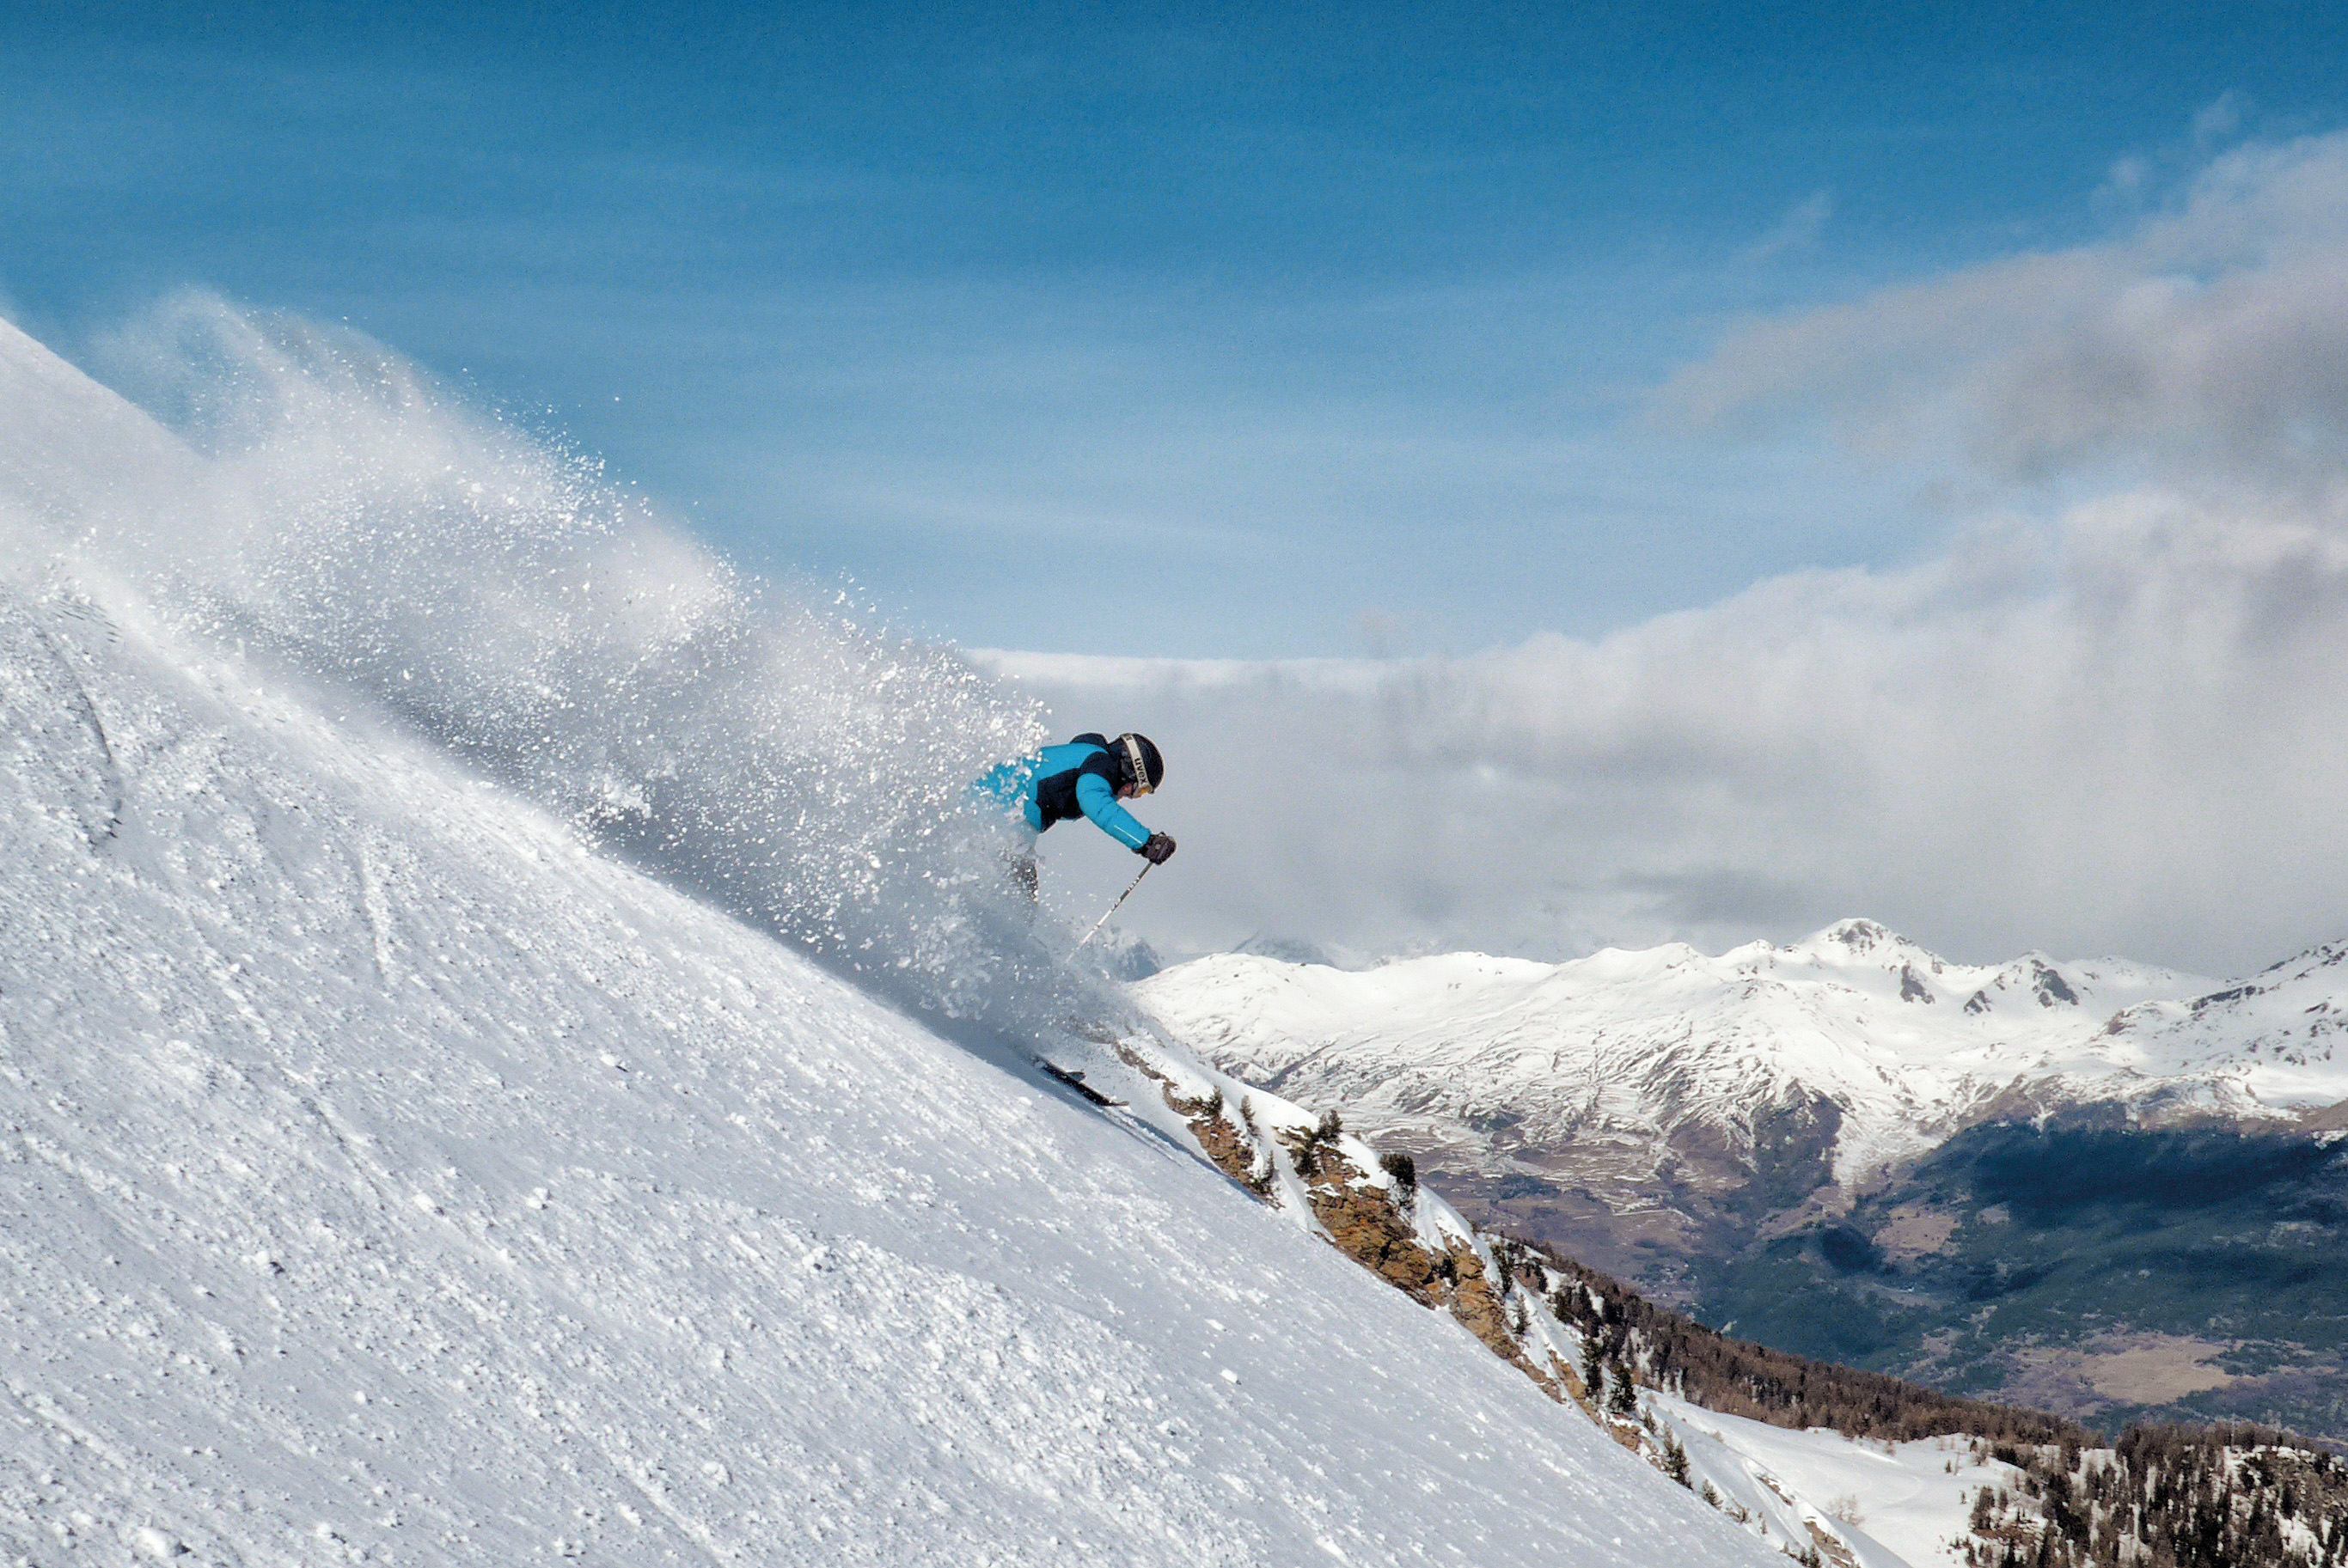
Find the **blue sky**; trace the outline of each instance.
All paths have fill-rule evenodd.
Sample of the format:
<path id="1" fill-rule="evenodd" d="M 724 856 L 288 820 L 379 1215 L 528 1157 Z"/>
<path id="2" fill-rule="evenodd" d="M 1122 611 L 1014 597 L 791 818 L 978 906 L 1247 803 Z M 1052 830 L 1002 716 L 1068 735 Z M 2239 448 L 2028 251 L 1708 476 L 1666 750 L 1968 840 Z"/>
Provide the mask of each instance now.
<path id="1" fill-rule="evenodd" d="M 911 626 L 968 643 L 1079 651 L 1250 656 L 1481 648 L 1543 630 L 1604 632 L 1800 566 L 1908 562 L 1941 547 L 1949 518 L 1918 474 L 1858 465 L 1802 427 L 1755 441 L 1675 432 L 1648 417 L 1650 391 L 1740 322 L 2105 234 L 2166 200 L 2218 143 L 2333 130 L 2343 120 L 2348 12 L 2336 6 L 1293 7 L 709 8 L 481 7 L 54 7 L 0 11 L 0 290 L 19 322 L 70 353 L 164 292 L 189 284 L 361 327 L 458 383 L 596 453 L 754 569 L 851 575 Z"/>

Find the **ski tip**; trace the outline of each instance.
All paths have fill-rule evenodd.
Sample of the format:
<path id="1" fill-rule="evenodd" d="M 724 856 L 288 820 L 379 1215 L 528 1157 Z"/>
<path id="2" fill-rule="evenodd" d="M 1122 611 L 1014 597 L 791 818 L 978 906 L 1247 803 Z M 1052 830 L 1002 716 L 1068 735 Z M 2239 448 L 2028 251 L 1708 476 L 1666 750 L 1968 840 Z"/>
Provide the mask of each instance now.
<path id="1" fill-rule="evenodd" d="M 1048 1076 L 1069 1087 L 1091 1102 L 1107 1108 L 1124 1108 L 1125 1102 L 1113 1100 L 1085 1083 L 1085 1075 L 1082 1071 L 1065 1069 L 1039 1056 L 1032 1059 L 1037 1067 Z"/>

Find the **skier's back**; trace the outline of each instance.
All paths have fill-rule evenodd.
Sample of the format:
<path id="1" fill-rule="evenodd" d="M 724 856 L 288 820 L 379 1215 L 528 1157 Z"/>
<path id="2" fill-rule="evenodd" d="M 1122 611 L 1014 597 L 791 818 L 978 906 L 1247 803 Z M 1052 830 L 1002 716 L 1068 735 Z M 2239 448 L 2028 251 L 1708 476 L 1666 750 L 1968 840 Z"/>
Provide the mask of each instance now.
<path id="1" fill-rule="evenodd" d="M 1014 860 L 1014 871 L 1032 895 L 1035 889 L 1034 839 L 1059 822 L 1083 816 L 1117 842 L 1159 865 L 1174 854 L 1176 842 L 1166 834 L 1151 832 L 1119 804 L 1153 792 L 1163 778 L 1164 765 L 1157 748 L 1147 737 L 1129 733 L 1111 741 L 1099 733 L 1081 733 L 1064 744 L 1045 747 L 1038 753 L 999 765 L 974 784 L 974 794 L 1016 819 L 1027 830 L 1025 855 Z"/>

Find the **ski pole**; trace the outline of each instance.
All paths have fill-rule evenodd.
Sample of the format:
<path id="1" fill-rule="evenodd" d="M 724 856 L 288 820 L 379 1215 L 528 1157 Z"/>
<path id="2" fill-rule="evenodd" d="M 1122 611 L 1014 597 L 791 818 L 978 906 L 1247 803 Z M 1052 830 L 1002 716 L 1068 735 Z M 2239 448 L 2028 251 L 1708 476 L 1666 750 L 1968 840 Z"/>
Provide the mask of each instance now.
<path id="1" fill-rule="evenodd" d="M 1123 904 L 1158 862 L 1146 863 L 1132 882 L 1087 932 L 1072 951 L 1081 950 Z"/>

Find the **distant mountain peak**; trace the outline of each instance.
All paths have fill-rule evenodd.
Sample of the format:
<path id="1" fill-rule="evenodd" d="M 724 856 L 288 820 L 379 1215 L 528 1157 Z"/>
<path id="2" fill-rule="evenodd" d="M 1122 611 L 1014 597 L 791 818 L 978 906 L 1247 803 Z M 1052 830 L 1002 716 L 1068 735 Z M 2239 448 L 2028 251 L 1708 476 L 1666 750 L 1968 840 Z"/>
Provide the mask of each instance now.
<path id="1" fill-rule="evenodd" d="M 1549 965 L 1463 954 L 1405 959 L 1361 974 L 1303 973 L 1257 957 L 1252 979 L 1183 965 L 1145 983 L 1143 996 L 1169 1025 L 1235 1071 L 1403 1132 L 1501 1180 L 1526 1151 L 1594 1139 L 1613 1150 L 1679 1148 L 1689 1137 L 1745 1163 L 1766 1158 L 1759 1126 L 1770 1115 L 1797 1114 L 1841 1185 L 1919 1153 L 2006 1103 L 2198 1105 L 2223 1114 L 2270 1117 L 2348 1099 L 2348 1060 L 2332 1063 L 2333 1030 L 2348 1030 L 2348 942 L 2309 950 L 2301 964 L 2234 987 L 2115 958 L 2060 962 L 2036 950 L 1991 967 L 1952 963 L 1871 919 L 1852 917 L 1783 948 L 1758 942 L 1712 957 L 1677 943 Z"/>
<path id="2" fill-rule="evenodd" d="M 1862 918 L 1847 918 L 1822 930 L 1812 939 L 1818 942 L 1836 941 L 1855 952 L 1868 952 L 1885 943 L 1906 946 L 1904 940 L 1876 922 Z"/>
<path id="3" fill-rule="evenodd" d="M 1337 963 L 1321 948 L 1301 939 L 1259 932 L 1251 935 L 1229 950 L 1236 954 L 1271 958 L 1290 965 L 1336 968 L 1348 967 Z"/>

